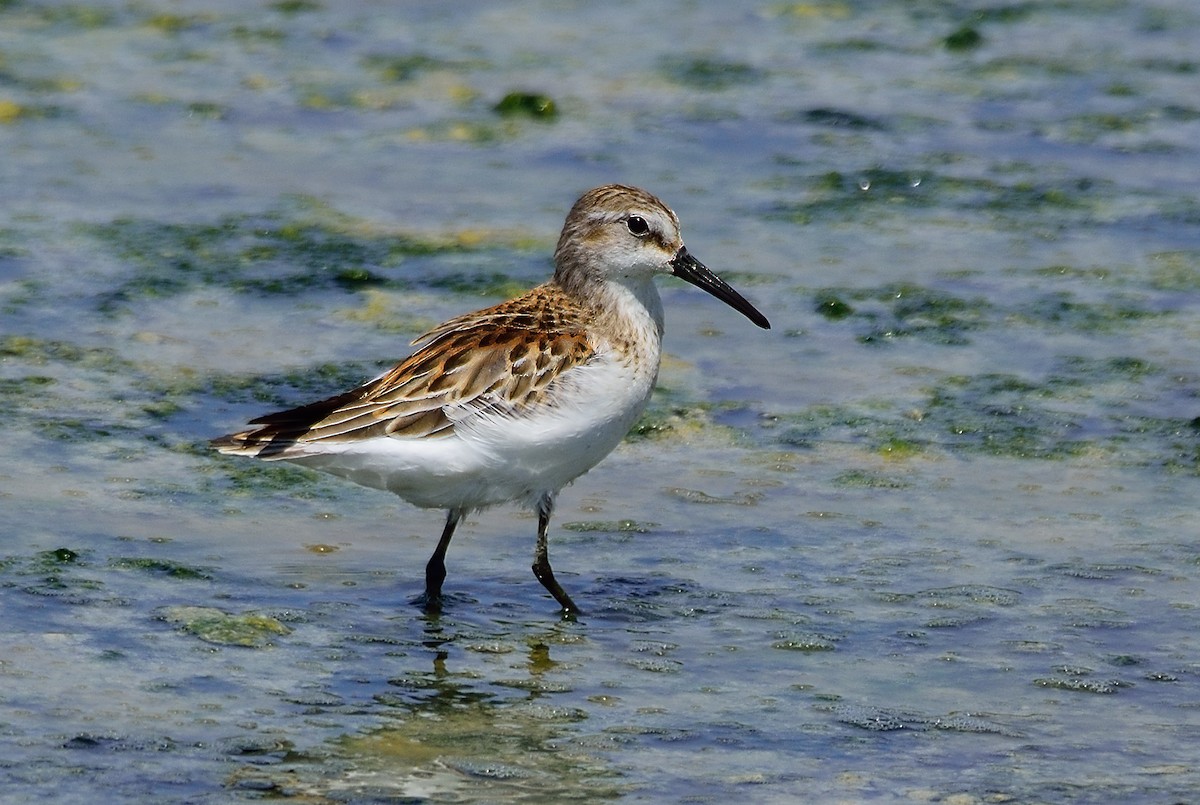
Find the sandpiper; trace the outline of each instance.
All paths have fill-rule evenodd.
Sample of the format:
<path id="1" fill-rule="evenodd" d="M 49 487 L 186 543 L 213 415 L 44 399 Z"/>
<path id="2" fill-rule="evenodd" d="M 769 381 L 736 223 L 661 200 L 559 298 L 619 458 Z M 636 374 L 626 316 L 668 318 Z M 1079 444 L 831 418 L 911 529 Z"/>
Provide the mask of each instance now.
<path id="1" fill-rule="evenodd" d="M 254 419 L 255 428 L 213 439 L 212 445 L 222 453 L 293 462 L 394 493 L 418 507 L 445 509 L 448 515 L 438 544 L 426 567 L 423 603 L 431 611 L 440 607 L 446 552 L 457 525 L 466 513 L 513 500 L 533 509 L 539 518 L 533 574 L 568 614 L 580 611 L 555 578 L 548 557 L 547 531 L 557 493 L 611 452 L 632 427 L 650 398 L 660 364 L 663 310 L 653 277 L 672 274 L 714 295 L 766 330 L 771 324 L 753 305 L 691 255 L 682 242 L 678 216 L 648 191 L 621 185 L 606 185 L 586 192 L 570 210 L 557 245 L 553 278 L 516 299 L 451 319 L 411 342 L 420 347 L 395 367 L 359 387 L 328 399 Z"/>

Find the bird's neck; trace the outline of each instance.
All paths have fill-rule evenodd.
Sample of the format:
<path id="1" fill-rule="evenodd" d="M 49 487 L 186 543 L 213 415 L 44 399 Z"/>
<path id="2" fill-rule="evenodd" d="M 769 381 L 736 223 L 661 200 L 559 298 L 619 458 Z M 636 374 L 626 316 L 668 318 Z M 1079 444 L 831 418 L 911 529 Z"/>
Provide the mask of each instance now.
<path id="1" fill-rule="evenodd" d="M 588 304 L 597 320 L 606 320 L 612 330 L 631 334 L 652 335 L 655 342 L 662 337 L 664 317 L 662 303 L 657 288 L 650 277 L 609 278 L 597 283 L 588 295 Z"/>

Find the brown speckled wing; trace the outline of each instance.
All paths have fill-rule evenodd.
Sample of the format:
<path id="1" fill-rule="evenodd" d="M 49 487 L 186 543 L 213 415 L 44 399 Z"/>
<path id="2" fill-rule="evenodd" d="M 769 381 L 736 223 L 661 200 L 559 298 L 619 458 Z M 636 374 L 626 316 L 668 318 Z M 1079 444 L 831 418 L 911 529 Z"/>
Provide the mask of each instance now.
<path id="1" fill-rule="evenodd" d="M 261 417 L 249 423 L 261 427 L 215 440 L 214 445 L 223 451 L 267 457 L 285 455 L 293 445 L 320 441 L 334 443 L 383 436 L 406 438 L 432 438 L 451 434 L 454 426 L 445 408 L 476 402 L 489 407 L 499 405 L 514 412 L 542 400 L 550 384 L 564 371 L 585 362 L 595 353 L 584 332 L 580 311 L 554 288 L 543 285 L 523 297 L 446 322 L 413 342 L 424 345 L 387 373 L 351 391 L 315 403 Z"/>

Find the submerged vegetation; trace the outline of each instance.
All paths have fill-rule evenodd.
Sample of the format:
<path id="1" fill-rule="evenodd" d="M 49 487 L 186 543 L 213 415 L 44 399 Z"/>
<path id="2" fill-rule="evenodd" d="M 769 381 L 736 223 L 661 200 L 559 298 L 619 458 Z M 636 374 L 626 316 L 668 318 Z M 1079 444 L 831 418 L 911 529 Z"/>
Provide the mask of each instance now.
<path id="1" fill-rule="evenodd" d="M 795 414 L 771 415 L 764 420 L 765 433 L 779 444 L 807 449 L 825 442 L 858 444 L 872 452 L 891 457 L 913 455 L 933 450 L 1023 459 L 1060 460 L 1086 457 L 1090 460 L 1200 475 L 1200 418 L 1131 411 L 1130 401 L 1142 396 L 1187 398 L 1191 393 L 1185 379 L 1172 377 L 1137 358 L 1116 357 L 1102 360 L 1066 358 L 1044 377 L 1036 379 L 1007 374 L 945 375 L 927 387 L 920 402 L 901 406 L 881 400 L 863 400 L 844 405 L 818 405 Z"/>
<path id="2" fill-rule="evenodd" d="M 84 230 L 129 266 L 129 274 L 97 300 L 101 312 L 116 313 L 140 301 L 182 294 L 203 287 L 218 287 L 244 293 L 293 296 L 312 291 L 353 291 L 373 287 L 400 289 L 426 284 L 451 290 L 479 291 L 493 288 L 503 280 L 492 272 L 482 279 L 466 278 L 460 272 L 442 274 L 435 260 L 414 263 L 414 259 L 488 249 L 475 238 L 435 238 L 374 230 L 365 224 L 309 200 L 298 199 L 284 209 L 257 215 L 230 215 L 212 223 L 180 223 L 122 218 Z"/>

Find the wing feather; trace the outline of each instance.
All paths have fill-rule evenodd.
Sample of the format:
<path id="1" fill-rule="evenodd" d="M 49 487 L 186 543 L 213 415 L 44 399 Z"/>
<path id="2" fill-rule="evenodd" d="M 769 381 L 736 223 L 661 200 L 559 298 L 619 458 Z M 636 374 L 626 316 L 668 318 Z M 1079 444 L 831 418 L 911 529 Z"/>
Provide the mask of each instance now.
<path id="1" fill-rule="evenodd" d="M 569 369 L 590 360 L 596 352 L 583 327 L 584 313 L 564 304 L 564 297 L 543 286 L 516 300 L 450 320 L 413 341 L 421 347 L 389 371 L 355 389 L 320 401 L 261 417 L 249 423 L 260 427 L 213 440 L 214 446 L 227 453 L 284 458 L 306 452 L 315 443 L 343 443 L 380 436 L 409 439 L 449 436 L 465 412 L 488 410 L 498 405 L 514 413 L 544 398 L 557 377 Z"/>

